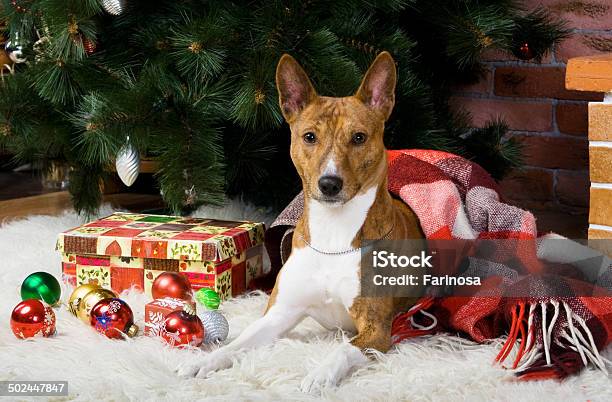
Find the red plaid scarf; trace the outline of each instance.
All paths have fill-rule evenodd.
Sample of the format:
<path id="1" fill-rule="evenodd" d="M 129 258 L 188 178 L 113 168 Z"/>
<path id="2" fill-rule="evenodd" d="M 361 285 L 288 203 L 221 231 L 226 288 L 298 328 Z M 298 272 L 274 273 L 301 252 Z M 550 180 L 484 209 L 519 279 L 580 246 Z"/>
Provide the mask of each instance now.
<path id="1" fill-rule="evenodd" d="M 392 336 L 396 343 L 411 337 L 443 331 L 458 332 L 480 342 L 507 334 L 507 338 L 495 361 L 503 364 L 516 348 L 510 366 L 521 379 L 563 378 L 590 364 L 606 371 L 606 363 L 599 353 L 612 339 L 612 298 L 607 291 L 602 297 L 584 296 L 584 288 L 592 285 L 558 275 L 540 276 L 546 269 L 539 247 L 546 236 L 538 237 L 535 220 L 531 213 L 501 202 L 493 179 L 479 166 L 463 158 L 445 152 L 425 150 L 388 151 L 389 174 L 388 187 L 390 192 L 408 204 L 418 217 L 425 236 L 430 240 L 475 239 L 516 239 L 522 242 L 515 252 L 524 263 L 525 271 L 518 273 L 521 280 L 507 281 L 503 276 L 492 274 L 487 277 L 477 291 L 463 297 L 423 298 L 407 312 L 395 317 L 392 328 Z M 289 254 L 292 229 L 302 213 L 303 200 L 301 193 L 280 215 L 265 236 L 274 274 Z M 530 292 L 528 297 L 514 297 L 526 288 L 544 289 L 560 283 L 568 289 L 582 289 L 570 297 L 548 297 L 545 291 Z"/>

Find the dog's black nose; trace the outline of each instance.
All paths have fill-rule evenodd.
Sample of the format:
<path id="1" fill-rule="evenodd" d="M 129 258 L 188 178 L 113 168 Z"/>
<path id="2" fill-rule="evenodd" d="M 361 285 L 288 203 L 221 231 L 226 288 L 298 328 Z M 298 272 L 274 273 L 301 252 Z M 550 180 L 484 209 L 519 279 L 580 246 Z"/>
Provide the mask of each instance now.
<path id="1" fill-rule="evenodd" d="M 336 176 L 331 176 L 327 175 L 329 176 L 324 176 L 319 179 L 318 184 L 319 188 L 323 195 L 331 197 L 337 195 L 342 189 L 343 185 L 343 181 L 340 177 Z"/>

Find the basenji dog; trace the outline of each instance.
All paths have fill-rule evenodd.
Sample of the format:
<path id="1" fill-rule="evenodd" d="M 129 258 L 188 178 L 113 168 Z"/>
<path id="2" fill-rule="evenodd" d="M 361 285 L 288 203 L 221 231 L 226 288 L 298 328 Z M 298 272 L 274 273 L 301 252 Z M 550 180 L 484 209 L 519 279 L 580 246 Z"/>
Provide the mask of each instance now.
<path id="1" fill-rule="evenodd" d="M 365 75 L 357 91 L 353 96 L 337 98 L 318 95 L 302 67 L 290 55 L 283 55 L 277 66 L 276 79 L 281 111 L 290 126 L 291 136 L 291 157 L 303 183 L 304 212 L 295 229 L 291 254 L 279 273 L 264 316 L 249 326 L 229 344 L 180 366 L 177 370 L 180 375 L 204 377 L 212 371 L 229 367 L 234 352 L 268 344 L 281 337 L 308 316 L 330 330 L 339 328 L 354 335 L 349 342 L 344 342 L 301 382 L 302 390 L 307 392 L 336 384 L 352 370 L 368 360 L 366 353 L 369 349 L 385 352 L 391 347 L 391 327 L 393 316 L 406 310 L 417 301 L 413 298 L 360 297 L 360 244 L 363 239 L 420 239 L 424 237 L 417 218 L 411 209 L 402 202 L 392 198 L 387 189 L 387 160 L 383 138 L 384 126 L 395 104 L 396 68 L 390 53 L 384 52 L 377 56 Z"/>

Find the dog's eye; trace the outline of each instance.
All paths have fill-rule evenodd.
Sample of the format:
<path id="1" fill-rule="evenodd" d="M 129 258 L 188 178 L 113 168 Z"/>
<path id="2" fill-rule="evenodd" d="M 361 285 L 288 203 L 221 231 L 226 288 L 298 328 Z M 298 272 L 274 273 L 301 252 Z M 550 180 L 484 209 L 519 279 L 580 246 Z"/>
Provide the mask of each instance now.
<path id="1" fill-rule="evenodd" d="M 312 132 L 308 132 L 304 134 L 303 137 L 304 142 L 308 143 L 309 144 L 314 144 L 316 141 L 316 135 Z"/>
<path id="2" fill-rule="evenodd" d="M 357 145 L 362 144 L 366 141 L 367 137 L 365 133 L 359 132 L 355 133 L 354 133 L 351 139 L 351 141 L 352 143 Z"/>

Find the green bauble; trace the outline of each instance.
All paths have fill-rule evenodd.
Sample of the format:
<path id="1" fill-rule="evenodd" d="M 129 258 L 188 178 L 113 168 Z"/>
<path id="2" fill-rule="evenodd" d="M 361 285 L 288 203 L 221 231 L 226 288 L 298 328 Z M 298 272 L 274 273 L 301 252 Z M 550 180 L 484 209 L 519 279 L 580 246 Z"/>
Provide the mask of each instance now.
<path id="1" fill-rule="evenodd" d="M 212 289 L 208 288 L 200 288 L 196 293 L 196 300 L 203 305 L 209 310 L 214 310 L 218 309 L 220 302 L 220 297 L 218 293 Z"/>
<path id="2" fill-rule="evenodd" d="M 52 275 L 46 272 L 36 272 L 29 275 L 23 282 L 21 286 L 21 300 L 36 299 L 42 300 L 48 304 L 53 306 L 59 303 L 61 296 L 61 288 L 57 279 Z"/>

